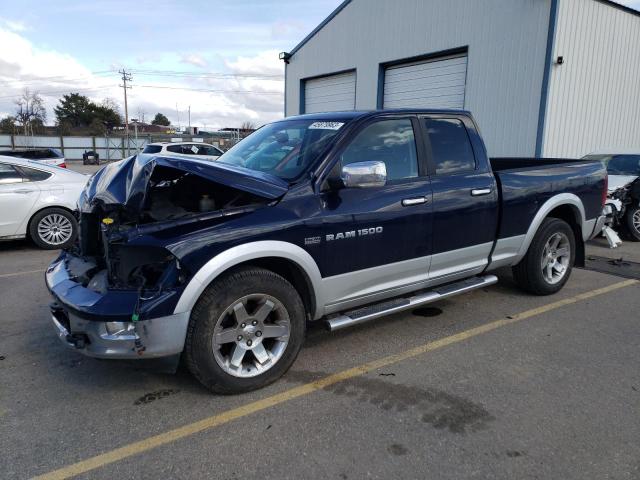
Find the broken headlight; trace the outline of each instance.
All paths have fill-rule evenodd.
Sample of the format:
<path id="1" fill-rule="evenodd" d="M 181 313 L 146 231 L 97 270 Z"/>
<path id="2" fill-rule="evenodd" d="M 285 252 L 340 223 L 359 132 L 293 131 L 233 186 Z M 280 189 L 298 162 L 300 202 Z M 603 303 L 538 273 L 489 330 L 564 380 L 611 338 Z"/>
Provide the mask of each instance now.
<path id="1" fill-rule="evenodd" d="M 186 278 L 178 259 L 165 249 L 161 247 L 120 245 L 111 245 L 109 252 L 109 281 L 115 287 L 143 289 L 147 290 L 169 288 L 183 284 Z"/>

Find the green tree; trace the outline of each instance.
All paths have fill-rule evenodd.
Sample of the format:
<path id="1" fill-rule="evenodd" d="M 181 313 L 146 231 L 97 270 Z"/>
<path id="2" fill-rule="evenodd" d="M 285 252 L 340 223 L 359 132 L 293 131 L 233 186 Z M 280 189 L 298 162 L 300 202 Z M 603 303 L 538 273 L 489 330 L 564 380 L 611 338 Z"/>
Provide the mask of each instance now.
<path id="1" fill-rule="evenodd" d="M 88 126 L 91 123 L 93 107 L 94 106 L 88 98 L 78 93 L 72 93 L 65 95 L 59 100 L 59 104 L 54 109 L 56 119 L 58 124 L 67 123 L 74 127 Z"/>
<path id="2" fill-rule="evenodd" d="M 16 120 L 13 116 L 8 116 L 0 120 L 0 133 L 9 134 L 14 134 L 16 129 Z"/>
<path id="3" fill-rule="evenodd" d="M 89 127 L 93 131 L 101 130 L 97 134 L 103 134 L 105 129 L 110 129 L 121 124 L 122 120 L 115 104 L 107 99 L 100 104 L 95 103 L 91 101 L 85 96 L 75 93 L 71 93 L 62 97 L 59 101 L 58 106 L 54 108 L 58 126 L 83 127 Z"/>
<path id="4" fill-rule="evenodd" d="M 161 113 L 157 113 L 154 118 L 151 125 L 156 125 L 167 126 L 171 125 L 169 120 L 165 115 Z"/>
<path id="5" fill-rule="evenodd" d="M 107 128 L 107 127 L 103 121 L 102 122 L 98 117 L 94 118 L 89 126 L 89 134 L 97 136 L 101 135 L 105 135 Z"/>
<path id="6" fill-rule="evenodd" d="M 94 104 L 92 115 L 92 124 L 96 119 L 103 124 L 106 128 L 111 129 L 115 126 L 121 125 L 122 119 L 119 113 L 111 108 L 106 106 Z"/>

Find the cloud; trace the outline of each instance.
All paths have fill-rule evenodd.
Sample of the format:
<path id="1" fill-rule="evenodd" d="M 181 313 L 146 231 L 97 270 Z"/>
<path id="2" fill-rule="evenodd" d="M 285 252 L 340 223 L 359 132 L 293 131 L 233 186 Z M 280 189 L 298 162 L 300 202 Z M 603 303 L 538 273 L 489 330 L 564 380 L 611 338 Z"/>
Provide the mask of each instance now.
<path id="1" fill-rule="evenodd" d="M 181 63 L 189 64 L 195 66 L 205 68 L 208 64 L 206 60 L 202 56 L 195 54 L 188 54 L 186 55 L 182 55 L 181 59 Z"/>
<path id="2" fill-rule="evenodd" d="M 0 26 L 1 26 L 11 31 L 16 32 L 22 32 L 28 29 L 27 25 L 23 21 L 15 20 L 0 18 Z"/>
<path id="3" fill-rule="evenodd" d="M 232 61 L 230 60 L 225 60 L 225 64 L 233 73 L 242 74 L 255 74 L 257 73 L 265 75 L 284 75 L 284 64 L 279 59 L 277 50 L 269 50 L 252 57 L 241 56 Z"/>
<path id="4" fill-rule="evenodd" d="M 158 112 L 165 113 L 174 124 L 187 125 L 187 109 L 191 105 L 191 124 L 209 129 L 239 126 L 244 120 L 250 120 L 259 125 L 281 118 L 283 114 L 283 65 L 278 59 L 277 50 L 259 52 L 253 56 L 231 56 L 220 59 L 226 74 L 222 76 L 207 75 L 203 71 L 203 77 L 193 76 L 160 76 L 136 75 L 134 67 L 130 67 L 133 73 L 132 89 L 128 91 L 130 117 L 143 110 L 149 119 Z M 93 72 L 70 54 L 42 47 L 33 43 L 23 34 L 10 30 L 4 23 L 0 25 L 0 45 L 4 45 L 0 65 L 0 112 L 2 116 L 13 113 L 15 109 L 14 101 L 26 86 L 44 97 L 50 124 L 55 120 L 53 109 L 63 94 L 77 91 L 98 102 L 107 97 L 115 98 L 120 104 L 120 111 L 124 113 L 123 102 L 123 91 L 119 86 L 119 74 L 114 71 Z M 186 55 L 183 59 L 190 59 L 192 64 L 201 63 L 205 60 L 196 55 Z M 257 74 L 264 75 L 257 78 L 238 77 L 233 74 Z M 120 67 L 118 59 L 113 62 L 113 67 Z"/>

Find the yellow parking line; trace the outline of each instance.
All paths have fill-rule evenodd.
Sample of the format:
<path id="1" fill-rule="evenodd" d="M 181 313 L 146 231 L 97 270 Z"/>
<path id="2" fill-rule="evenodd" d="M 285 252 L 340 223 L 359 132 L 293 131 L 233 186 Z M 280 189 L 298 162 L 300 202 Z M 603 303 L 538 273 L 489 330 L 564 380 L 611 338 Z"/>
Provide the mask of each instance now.
<path id="1" fill-rule="evenodd" d="M 247 404 L 181 427 L 135 442 L 45 474 L 35 477 L 40 480 L 58 480 L 70 478 L 135 455 L 178 440 L 294 399 L 320 390 L 326 387 L 380 368 L 480 335 L 510 324 L 539 315 L 564 306 L 572 304 L 629 286 L 640 283 L 636 280 L 628 280 L 525 311 L 506 319 L 500 319 L 408 350 L 360 365 L 320 379 Z"/>
<path id="2" fill-rule="evenodd" d="M 40 270 L 33 270 L 21 272 L 17 272 L 2 274 L 0 274 L 0 278 L 4 278 L 9 277 L 24 275 L 36 273 L 43 273 L 46 271 L 42 269 L 38 269 Z"/>

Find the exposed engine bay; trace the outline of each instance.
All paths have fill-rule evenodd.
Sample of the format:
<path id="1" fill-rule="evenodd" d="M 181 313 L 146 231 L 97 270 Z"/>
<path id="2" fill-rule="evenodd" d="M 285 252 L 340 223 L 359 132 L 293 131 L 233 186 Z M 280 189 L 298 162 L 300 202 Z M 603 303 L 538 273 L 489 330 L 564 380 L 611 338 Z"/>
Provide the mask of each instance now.
<path id="1" fill-rule="evenodd" d="M 273 186 L 257 179 L 248 178 L 245 172 L 211 162 L 204 162 L 166 158 L 139 159 L 132 157 L 121 162 L 107 166 L 91 179 L 79 202 L 79 235 L 67 258 L 67 267 L 74 280 L 92 291 L 103 294 L 108 289 L 134 289 L 147 298 L 151 292 L 160 293 L 163 289 L 178 287 L 186 282 L 188 275 L 178 258 L 162 245 L 154 245 L 153 237 L 175 229 L 195 224 L 199 228 L 216 225 L 229 219 L 244 215 L 271 203 L 286 190 L 276 179 Z M 152 241 L 138 242 L 142 236 L 149 236 Z"/>

